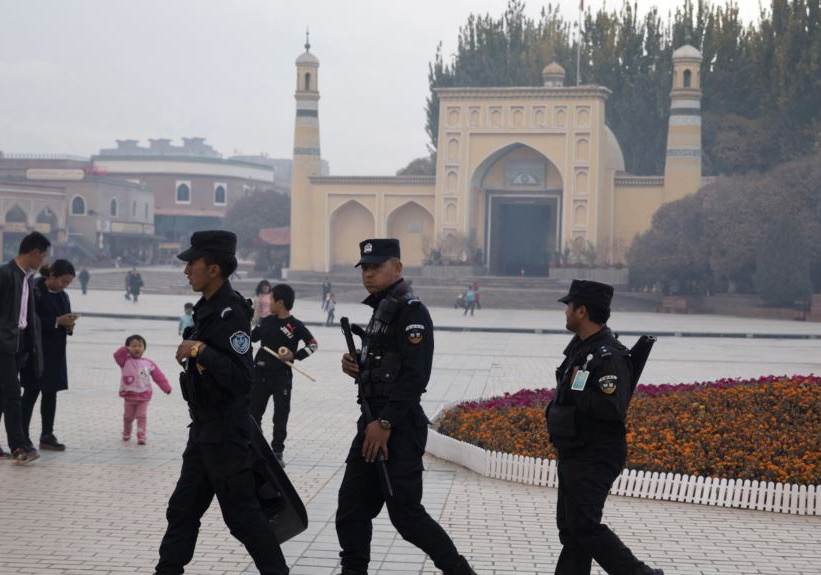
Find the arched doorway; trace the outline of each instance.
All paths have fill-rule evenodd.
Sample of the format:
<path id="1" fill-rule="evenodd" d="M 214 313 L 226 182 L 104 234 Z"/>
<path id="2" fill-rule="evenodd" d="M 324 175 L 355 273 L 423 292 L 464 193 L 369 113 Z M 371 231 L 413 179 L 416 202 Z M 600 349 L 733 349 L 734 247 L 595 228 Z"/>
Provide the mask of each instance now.
<path id="1" fill-rule="evenodd" d="M 424 259 L 424 250 L 430 247 L 430 243 L 433 237 L 434 219 L 430 212 L 415 201 L 409 201 L 393 211 L 388 217 L 386 229 L 388 237 L 399 239 L 401 247 L 402 260 L 405 267 L 421 267 Z"/>
<path id="2" fill-rule="evenodd" d="M 478 166 L 472 179 L 473 201 L 472 210 L 477 216 L 474 221 L 477 228 L 477 243 L 482 246 L 485 265 L 492 275 L 513 275 L 548 276 L 550 263 L 561 246 L 561 222 L 563 181 L 558 168 L 545 156 L 533 148 L 518 143 L 506 146 L 490 156 Z"/>
<path id="3" fill-rule="evenodd" d="M 15 204 L 6 212 L 3 235 L 3 262 L 7 261 L 17 255 L 20 243 L 28 232 L 28 217 L 24 210 Z"/>
<path id="4" fill-rule="evenodd" d="M 350 200 L 334 211 L 331 217 L 330 232 L 330 256 L 331 267 L 342 267 L 349 268 L 357 263 L 359 257 L 359 241 L 374 236 L 375 224 L 374 216 L 364 205 L 354 200 Z"/>

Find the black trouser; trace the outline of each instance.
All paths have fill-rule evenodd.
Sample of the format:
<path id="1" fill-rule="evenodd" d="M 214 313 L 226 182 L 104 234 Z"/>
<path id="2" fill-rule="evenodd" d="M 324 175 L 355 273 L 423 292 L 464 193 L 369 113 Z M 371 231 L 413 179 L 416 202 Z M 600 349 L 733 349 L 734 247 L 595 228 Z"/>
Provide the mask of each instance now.
<path id="1" fill-rule="evenodd" d="M 596 561 L 606 573 L 613 575 L 636 575 L 652 572 L 644 563 L 640 562 L 615 534 L 605 525 L 601 523 L 603 508 L 611 486 L 623 469 L 626 458 L 626 443 L 624 439 L 590 443 L 579 449 L 560 450 L 558 460 L 558 474 L 559 482 L 557 508 L 557 522 L 562 549 L 554 572 L 558 575 L 590 575 L 592 559 Z"/>
<path id="2" fill-rule="evenodd" d="M 254 384 L 249 396 L 249 406 L 251 413 L 257 424 L 261 426 L 261 421 L 267 407 L 270 398 L 273 397 L 274 408 L 273 415 L 273 439 L 271 443 L 273 452 L 280 453 L 284 452 L 284 443 L 287 436 L 287 423 L 289 418 L 292 388 L 292 373 L 287 370 L 268 371 L 256 366 L 255 371 Z"/>
<path id="3" fill-rule="evenodd" d="M 168 504 L 167 514 L 168 526 L 160 547 L 160 559 L 156 567 L 157 574 L 181 574 L 185 565 L 192 561 L 201 519 L 216 494 L 224 520 L 232 535 L 245 546 L 260 573 L 264 575 L 287 575 L 289 571 L 276 538 L 272 524 L 263 515 L 256 494 L 256 488 L 251 466 L 251 422 L 246 409 L 242 407 L 220 413 L 192 412 L 188 443 L 183 454 L 183 464 L 178 482 Z"/>
<path id="4" fill-rule="evenodd" d="M 12 452 L 20 447 L 25 447 L 27 443 L 26 435 L 23 430 L 21 400 L 21 387 L 19 377 L 20 372 L 26 364 L 29 354 L 26 334 L 21 334 L 18 346 L 19 351 L 15 354 L 0 354 L 0 413 L 5 416 L 5 425 L 9 447 Z"/>
<path id="5" fill-rule="evenodd" d="M 388 458 L 387 465 L 394 496 L 385 498 L 378 474 L 378 463 L 366 463 L 361 454 L 364 426 L 363 417 L 358 421 L 358 431 L 347 458 L 345 474 L 339 491 L 336 518 L 336 528 L 341 550 L 341 564 L 344 574 L 367 574 L 372 534 L 372 522 L 386 503 L 391 522 L 403 538 L 425 552 L 446 575 L 470 573 L 468 563 L 459 553 L 448 535 L 438 523 L 432 519 L 421 503 L 423 488 L 422 475 L 424 471 L 422 461 L 427 435 L 427 418 L 418 406 L 402 421 L 395 425 L 388 443 Z"/>
<path id="6" fill-rule="evenodd" d="M 42 424 L 40 437 L 44 437 L 53 433 L 54 424 L 56 409 L 56 391 L 40 391 L 38 388 L 29 386 L 24 389 L 22 399 L 22 421 L 24 434 L 30 443 L 30 424 L 32 417 L 35 404 L 39 395 L 42 394 L 41 403 L 41 414 Z"/>

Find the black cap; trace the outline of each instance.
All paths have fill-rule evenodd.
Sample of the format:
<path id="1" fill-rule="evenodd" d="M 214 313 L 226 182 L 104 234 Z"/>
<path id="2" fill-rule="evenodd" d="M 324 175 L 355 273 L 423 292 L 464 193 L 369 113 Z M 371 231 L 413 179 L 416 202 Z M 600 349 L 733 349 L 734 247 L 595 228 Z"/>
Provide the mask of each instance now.
<path id="1" fill-rule="evenodd" d="M 184 261 L 192 261 L 200 258 L 206 255 L 211 255 L 234 256 L 236 252 L 237 236 L 232 232 L 221 230 L 207 230 L 193 233 L 190 240 L 191 245 L 188 249 L 177 255 L 177 258 Z"/>
<path id="2" fill-rule="evenodd" d="M 392 257 L 400 258 L 400 244 L 398 239 L 388 238 L 380 239 L 367 239 L 359 243 L 360 253 L 360 261 L 354 266 L 357 267 L 363 264 L 380 264 Z"/>
<path id="3" fill-rule="evenodd" d="M 558 301 L 566 304 L 570 302 L 609 309 L 614 292 L 613 286 L 598 282 L 586 280 L 578 280 L 574 279 L 571 284 L 569 292 L 566 296 L 562 297 Z"/>

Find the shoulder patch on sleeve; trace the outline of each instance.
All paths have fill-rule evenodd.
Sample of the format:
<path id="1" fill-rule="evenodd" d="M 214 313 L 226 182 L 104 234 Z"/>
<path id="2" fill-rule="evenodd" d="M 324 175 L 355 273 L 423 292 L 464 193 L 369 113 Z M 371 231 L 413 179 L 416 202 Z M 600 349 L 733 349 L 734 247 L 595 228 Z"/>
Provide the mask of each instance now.
<path id="1" fill-rule="evenodd" d="M 417 345 L 421 343 L 424 339 L 426 327 L 422 324 L 414 323 L 406 326 L 405 331 L 406 337 L 409 343 L 413 345 Z"/>
<path id="2" fill-rule="evenodd" d="M 600 377 L 597 383 L 602 391 L 603 392 L 608 395 L 613 393 L 617 390 L 618 376 L 616 375 L 605 375 Z"/>
<path id="3" fill-rule="evenodd" d="M 417 305 L 421 303 L 421 301 L 419 298 L 415 297 L 411 298 L 407 301 L 408 306 L 409 305 Z"/>
<path id="4" fill-rule="evenodd" d="M 230 336 L 229 340 L 231 347 L 237 354 L 246 354 L 250 348 L 251 339 L 249 335 L 242 331 L 237 331 Z"/>
<path id="5" fill-rule="evenodd" d="M 220 317 L 223 319 L 230 316 L 233 312 L 233 307 L 229 306 L 225 308 L 220 312 Z"/>

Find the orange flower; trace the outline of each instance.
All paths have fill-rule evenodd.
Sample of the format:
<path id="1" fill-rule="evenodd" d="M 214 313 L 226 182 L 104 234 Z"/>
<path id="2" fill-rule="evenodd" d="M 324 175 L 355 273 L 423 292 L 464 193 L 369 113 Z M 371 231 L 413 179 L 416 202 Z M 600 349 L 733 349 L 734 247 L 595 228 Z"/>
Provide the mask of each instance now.
<path id="1" fill-rule="evenodd" d="M 821 481 L 821 379 L 813 376 L 769 377 L 743 381 L 725 380 L 711 384 L 694 384 L 690 386 L 664 386 L 670 390 L 639 392 L 632 399 L 628 420 L 628 467 L 639 470 L 695 474 L 707 476 L 819 485 Z M 543 409 L 538 392 L 528 392 L 535 398 L 532 405 L 514 405 L 489 409 L 471 404 L 463 408 L 458 406 L 446 412 L 440 420 L 440 432 L 489 450 L 552 459 L 557 455 L 548 441 Z"/>

